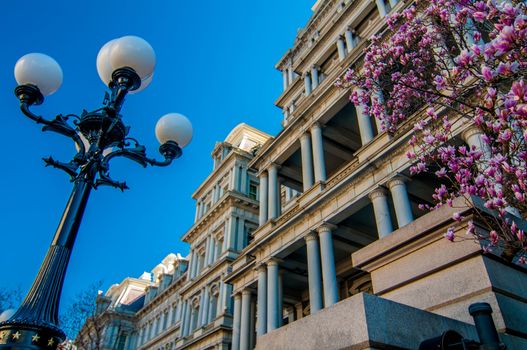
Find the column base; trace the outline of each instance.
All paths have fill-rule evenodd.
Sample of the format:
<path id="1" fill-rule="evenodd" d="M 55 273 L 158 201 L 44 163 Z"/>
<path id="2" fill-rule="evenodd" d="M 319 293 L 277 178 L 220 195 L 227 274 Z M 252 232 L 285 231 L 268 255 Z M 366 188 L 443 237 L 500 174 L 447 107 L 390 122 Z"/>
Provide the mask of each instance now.
<path id="1" fill-rule="evenodd" d="M 64 332 L 54 325 L 44 323 L 40 321 L 14 319 L 16 320 L 10 320 L 0 323 L 0 349 L 5 350 L 40 349 L 55 350 L 59 344 L 63 342 L 66 338 Z"/>

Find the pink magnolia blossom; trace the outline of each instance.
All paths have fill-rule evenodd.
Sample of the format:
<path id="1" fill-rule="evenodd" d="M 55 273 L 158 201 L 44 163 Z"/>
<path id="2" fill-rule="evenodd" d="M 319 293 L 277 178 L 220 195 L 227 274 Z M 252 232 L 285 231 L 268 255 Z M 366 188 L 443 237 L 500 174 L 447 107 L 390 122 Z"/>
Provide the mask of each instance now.
<path id="1" fill-rule="evenodd" d="M 479 220 L 477 225 L 483 225 L 484 230 L 477 230 L 473 220 L 468 223 L 467 234 L 480 241 L 484 251 L 503 251 L 502 256 L 510 261 L 525 261 L 527 257 L 527 245 L 523 232 L 509 219 L 511 206 L 523 219 L 527 218 L 527 7 L 525 2 L 504 3 L 491 1 L 461 0 L 437 0 L 430 2 L 418 0 L 415 5 L 388 17 L 389 36 L 374 36 L 365 52 L 363 65 L 347 71 L 343 78 L 343 88 L 353 87 L 349 100 L 380 121 L 382 132 L 395 133 L 403 122 L 410 118 L 415 130 L 408 143 L 412 149 L 406 155 L 412 163 L 410 170 L 411 174 L 431 172 L 440 179 L 433 194 L 434 204 L 422 204 L 419 208 L 432 210 L 447 204 L 451 206 L 454 198 L 462 196 L 476 196 L 481 198 L 486 208 L 491 209 L 498 220 Z M 483 133 L 478 144 L 464 145 L 459 135 L 453 132 L 460 119 L 463 125 L 475 124 Z M 455 238 L 452 227 L 444 236 L 451 241 Z M 461 222 L 461 215 L 457 212 L 452 218 Z M 478 208 L 474 208 L 475 219 L 481 214 Z M 422 3 L 425 9 L 417 10 Z M 420 115 L 415 112 L 425 109 Z"/>

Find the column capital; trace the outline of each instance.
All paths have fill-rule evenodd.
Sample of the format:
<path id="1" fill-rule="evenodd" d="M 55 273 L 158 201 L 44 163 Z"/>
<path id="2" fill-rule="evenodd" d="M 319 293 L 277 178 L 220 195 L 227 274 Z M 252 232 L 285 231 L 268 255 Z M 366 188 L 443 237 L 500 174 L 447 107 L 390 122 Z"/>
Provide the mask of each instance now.
<path id="1" fill-rule="evenodd" d="M 252 295 L 254 292 L 255 291 L 251 288 L 246 288 L 244 289 L 243 289 L 241 293 L 243 295 L 241 296 Z"/>
<path id="2" fill-rule="evenodd" d="M 479 127 L 476 125 L 471 125 L 462 132 L 461 135 L 462 139 L 466 142 L 471 137 L 475 135 L 482 134 L 483 134 L 483 132 L 480 127 Z"/>
<path id="3" fill-rule="evenodd" d="M 368 194 L 368 198 L 369 196 L 370 200 L 374 200 L 376 198 L 381 197 L 385 197 L 387 196 L 387 192 L 384 188 L 380 187 L 378 187 L 372 191 Z"/>
<path id="4" fill-rule="evenodd" d="M 265 262 L 267 266 L 278 266 L 283 260 L 280 259 L 275 257 L 271 257 Z"/>
<path id="5" fill-rule="evenodd" d="M 302 141 L 306 139 L 309 139 L 310 141 L 310 136 L 311 138 L 309 131 L 305 131 L 300 137 L 301 142 Z"/>
<path id="6" fill-rule="evenodd" d="M 317 231 L 319 234 L 323 232 L 330 232 L 336 230 L 338 227 L 335 225 L 327 222 L 323 222 L 317 229 Z"/>
<path id="7" fill-rule="evenodd" d="M 281 167 L 282 166 L 274 162 L 270 162 L 268 166 L 269 170 L 271 168 L 276 168 L 274 169 L 279 170 Z"/>
<path id="8" fill-rule="evenodd" d="M 266 263 L 261 263 L 253 269 L 256 271 L 259 272 L 265 272 L 267 271 L 267 267 Z"/>
<path id="9" fill-rule="evenodd" d="M 389 180 L 388 180 L 386 184 L 390 190 L 394 187 L 399 185 L 403 185 L 409 180 L 406 176 L 402 175 L 397 175 L 395 176 Z"/>
<path id="10" fill-rule="evenodd" d="M 316 129 L 318 129 L 316 128 L 321 129 L 325 127 L 325 125 L 324 125 L 317 121 L 318 122 L 313 123 L 313 124 L 310 128 L 310 130 Z"/>
<path id="11" fill-rule="evenodd" d="M 233 292 L 233 298 L 236 299 L 241 299 L 242 294 L 238 291 L 237 290 L 234 294 Z"/>
<path id="12" fill-rule="evenodd" d="M 321 67 L 317 64 L 313 64 L 311 67 L 311 69 L 319 70 L 320 68 Z"/>
<path id="13" fill-rule="evenodd" d="M 304 237 L 305 241 L 308 242 L 313 240 L 317 240 L 318 238 L 318 236 L 316 232 L 315 231 L 311 231 L 305 236 Z"/>

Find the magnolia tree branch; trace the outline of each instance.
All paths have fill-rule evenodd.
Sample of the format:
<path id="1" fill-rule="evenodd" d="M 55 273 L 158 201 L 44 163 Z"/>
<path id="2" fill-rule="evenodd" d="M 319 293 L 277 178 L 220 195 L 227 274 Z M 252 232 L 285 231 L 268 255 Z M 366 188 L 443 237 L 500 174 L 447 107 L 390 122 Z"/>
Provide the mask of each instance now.
<path id="1" fill-rule="evenodd" d="M 414 5 L 389 17 L 387 21 L 389 29 L 382 37 L 373 37 L 365 52 L 363 65 L 359 69 L 352 67 L 336 84 L 343 88 L 352 88 L 350 100 L 380 121 L 384 131 L 395 133 L 402 123 L 411 118 L 415 119 L 414 134 L 410 141 L 413 151 L 406 154 L 413 164 L 410 169 L 412 174 L 431 173 L 443 180 L 433 193 L 434 205 L 422 205 L 427 209 L 432 210 L 443 205 L 451 205 L 454 197 L 480 198 L 466 201 L 481 228 L 470 221 L 467 232 L 471 238 L 479 241 L 485 251 L 495 251 L 507 260 L 525 264 L 527 260 L 526 224 L 527 204 L 527 5 L 520 1 L 505 2 L 453 0 L 416 1 Z M 451 241 L 464 238 L 456 236 L 452 226 L 444 235 Z M 472 128 L 467 138 L 460 137 L 460 130 Z M 465 220 L 457 212 L 453 220 Z M 423 104 L 427 106 L 426 114 L 421 113 Z M 458 122 L 461 117 L 464 122 L 460 127 Z M 482 202 L 482 207 L 475 206 L 476 202 Z"/>

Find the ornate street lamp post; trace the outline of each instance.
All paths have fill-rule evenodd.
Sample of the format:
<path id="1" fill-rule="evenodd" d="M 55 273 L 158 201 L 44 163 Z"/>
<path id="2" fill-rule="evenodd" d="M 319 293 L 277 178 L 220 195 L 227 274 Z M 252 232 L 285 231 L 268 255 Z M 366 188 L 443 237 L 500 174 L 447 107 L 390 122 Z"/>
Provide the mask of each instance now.
<path id="1" fill-rule="evenodd" d="M 181 148 L 187 145 L 192 137 L 192 126 L 186 117 L 173 113 L 163 116 L 157 123 L 155 133 L 161 145 L 158 149 L 165 159 L 160 161 L 147 157 L 144 147 L 136 140 L 128 136 L 129 127 L 125 125 L 120 111 L 126 95 L 143 89 L 150 83 L 155 65 L 155 55 L 151 46 L 141 38 L 128 36 L 108 42 L 100 51 L 97 58 L 97 68 L 102 81 L 109 86 L 111 94 L 106 93 L 102 108 L 89 112 L 83 111 L 80 116 L 70 114 L 56 116 L 52 121 L 30 112 L 30 106 L 42 104 L 45 95 L 50 95 L 58 89 L 62 82 L 62 69 L 51 57 L 41 54 L 29 54 L 20 58 L 15 67 L 15 77 L 19 85 L 15 90 L 23 113 L 38 124 L 43 124 L 43 131 L 52 131 L 73 139 L 78 152 L 69 163 L 60 162 L 50 157 L 44 159 L 46 165 L 63 170 L 70 176 L 74 186 L 50 247 L 33 285 L 18 310 L 5 322 L 0 323 L 0 349 L 55 349 L 65 338 L 65 334 L 58 326 L 58 316 L 59 300 L 68 263 L 74 243 L 91 190 L 103 185 L 109 185 L 123 190 L 127 188 L 126 183 L 113 180 L 109 174 L 109 163 L 115 157 L 125 157 L 145 166 L 166 166 L 181 155 Z"/>

